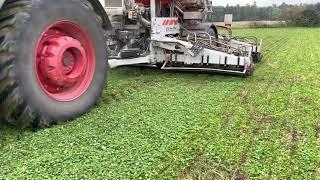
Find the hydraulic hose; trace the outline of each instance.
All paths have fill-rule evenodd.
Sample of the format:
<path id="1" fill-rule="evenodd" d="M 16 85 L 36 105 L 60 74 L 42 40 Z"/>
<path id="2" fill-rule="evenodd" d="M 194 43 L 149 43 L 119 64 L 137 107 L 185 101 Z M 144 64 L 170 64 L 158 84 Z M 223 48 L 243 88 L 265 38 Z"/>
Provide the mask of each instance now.
<path id="1" fill-rule="evenodd" d="M 140 14 L 138 14 L 138 21 L 144 26 L 150 29 L 151 27 L 151 21 L 150 21 L 145 18 Z"/>

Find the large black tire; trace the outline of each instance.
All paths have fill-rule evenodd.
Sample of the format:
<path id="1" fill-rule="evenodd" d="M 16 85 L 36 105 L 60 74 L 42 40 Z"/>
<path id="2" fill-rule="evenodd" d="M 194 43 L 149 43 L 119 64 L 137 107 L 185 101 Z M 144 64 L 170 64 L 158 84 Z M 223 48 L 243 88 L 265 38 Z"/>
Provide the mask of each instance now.
<path id="1" fill-rule="evenodd" d="M 105 84 L 107 72 L 107 55 L 101 19 L 94 11 L 90 3 L 85 0 L 7 0 L 0 12 L 0 114 L 0 119 L 4 120 L 13 125 L 23 128 L 34 126 L 39 127 L 47 127 L 56 124 L 60 124 L 73 119 L 89 111 L 98 102 Z M 36 78 L 34 67 L 34 51 L 40 35 L 45 28 L 50 24 L 62 20 L 69 20 L 78 24 L 87 31 L 95 48 L 96 63 L 92 80 L 87 90 L 79 97 L 71 101 L 65 102 L 58 101 L 51 98 L 44 92 Z"/>
<path id="2" fill-rule="evenodd" d="M 252 57 L 253 55 L 253 61 L 254 63 L 258 63 L 261 62 L 261 61 L 263 57 L 262 53 L 260 52 L 257 52 L 253 53 Z"/>
<path id="3" fill-rule="evenodd" d="M 219 36 L 218 31 L 218 30 L 213 24 L 208 30 L 208 34 L 209 34 L 214 37 L 215 37 L 216 41 L 218 38 L 218 34 Z"/>
<path id="4" fill-rule="evenodd" d="M 208 30 L 208 32 L 207 33 L 211 36 L 216 38 L 213 40 L 218 41 L 219 41 L 219 35 L 218 30 L 215 25 L 212 25 Z M 215 42 L 214 45 L 219 47 L 221 45 L 219 43 Z"/>

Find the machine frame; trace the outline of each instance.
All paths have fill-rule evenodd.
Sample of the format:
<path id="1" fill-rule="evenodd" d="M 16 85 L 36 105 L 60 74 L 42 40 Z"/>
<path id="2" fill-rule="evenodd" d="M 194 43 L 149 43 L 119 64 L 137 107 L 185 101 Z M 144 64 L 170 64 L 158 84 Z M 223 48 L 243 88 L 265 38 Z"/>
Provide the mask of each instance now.
<path id="1" fill-rule="evenodd" d="M 203 28 L 202 33 L 200 30 L 201 38 L 205 37 L 207 42 L 211 46 L 215 45 L 218 48 L 208 48 L 204 46 L 196 48 L 198 42 L 199 31 L 189 30 L 190 31 L 186 39 L 175 35 L 184 28 L 179 22 L 178 17 L 157 17 L 157 8 L 158 0 L 150 0 L 150 17 L 151 21 L 150 36 L 150 50 L 148 56 L 141 56 L 133 58 L 110 57 L 109 62 L 110 67 L 112 68 L 129 65 L 151 65 L 160 67 L 163 70 L 201 71 L 210 72 L 218 72 L 248 75 L 253 71 L 254 63 L 256 54 L 261 54 L 262 40 L 255 39 L 254 41 L 247 40 L 242 41 L 232 36 L 218 35 L 218 39 L 216 39 L 207 32 L 208 28 Z M 105 8 L 109 17 L 115 15 L 124 14 L 120 11 L 126 11 L 124 3 L 124 0 L 122 0 L 122 8 L 106 7 Z M 208 12 L 207 5 L 204 13 Z M 224 47 L 222 52 L 220 47 Z M 239 51 L 239 53 L 234 53 L 235 51 Z"/>

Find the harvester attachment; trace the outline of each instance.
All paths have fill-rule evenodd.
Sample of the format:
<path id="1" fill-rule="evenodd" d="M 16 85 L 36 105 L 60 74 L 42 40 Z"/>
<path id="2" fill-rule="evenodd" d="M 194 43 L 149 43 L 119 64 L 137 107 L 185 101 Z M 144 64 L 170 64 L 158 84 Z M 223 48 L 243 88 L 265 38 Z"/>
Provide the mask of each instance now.
<path id="1" fill-rule="evenodd" d="M 191 71 L 220 72 L 236 74 L 249 75 L 252 73 L 255 62 L 259 62 L 262 56 L 261 51 L 262 41 L 254 37 L 239 37 L 231 35 L 231 25 L 232 15 L 227 15 L 225 28 L 230 34 L 226 35 L 219 34 L 216 26 L 206 27 L 210 24 L 205 23 L 205 19 L 204 15 L 210 12 L 212 4 L 210 0 L 150 0 L 134 5 L 129 11 L 136 15 L 129 16 L 129 20 L 135 20 L 139 22 L 135 28 L 135 32 L 132 25 L 124 26 L 128 29 L 117 30 L 115 34 L 117 41 L 121 41 L 124 44 L 122 49 L 114 55 L 110 57 L 109 64 L 111 68 L 126 65 L 144 65 L 161 67 L 162 70 Z M 139 36 L 132 36 L 137 33 Z M 146 13 L 148 8 L 150 13 Z"/>
<path id="2" fill-rule="evenodd" d="M 208 33 L 191 33 L 184 37 L 167 37 L 160 39 L 154 40 L 152 45 L 154 46 L 154 52 L 151 52 L 157 60 L 165 59 L 161 69 L 166 70 L 198 71 L 211 72 L 221 72 L 225 73 L 249 75 L 253 72 L 254 63 L 260 61 L 262 56 L 261 53 L 262 40 L 252 37 L 242 37 L 219 35 L 218 38 L 212 36 Z M 164 50 L 163 54 L 160 49 Z"/>

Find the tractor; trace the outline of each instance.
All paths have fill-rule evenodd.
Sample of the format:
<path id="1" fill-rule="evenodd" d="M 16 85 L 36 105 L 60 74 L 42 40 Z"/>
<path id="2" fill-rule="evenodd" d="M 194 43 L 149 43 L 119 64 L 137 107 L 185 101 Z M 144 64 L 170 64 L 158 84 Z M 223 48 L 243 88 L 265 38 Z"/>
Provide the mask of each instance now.
<path id="1" fill-rule="evenodd" d="M 253 72 L 254 64 L 262 58 L 261 47 L 262 41 L 254 37 L 243 37 L 233 36 L 230 22 L 223 26 L 216 26 L 205 21 L 212 12 L 212 0 L 47 0 L 0 0 L 0 119 L 19 128 L 37 127 L 42 128 L 63 123 L 78 117 L 92 109 L 97 103 L 101 95 L 107 79 L 109 70 L 121 66 L 137 65 L 154 67 L 166 71 L 195 71 L 229 73 L 247 76 Z M 227 33 L 218 33 L 219 28 L 225 29 Z"/>

